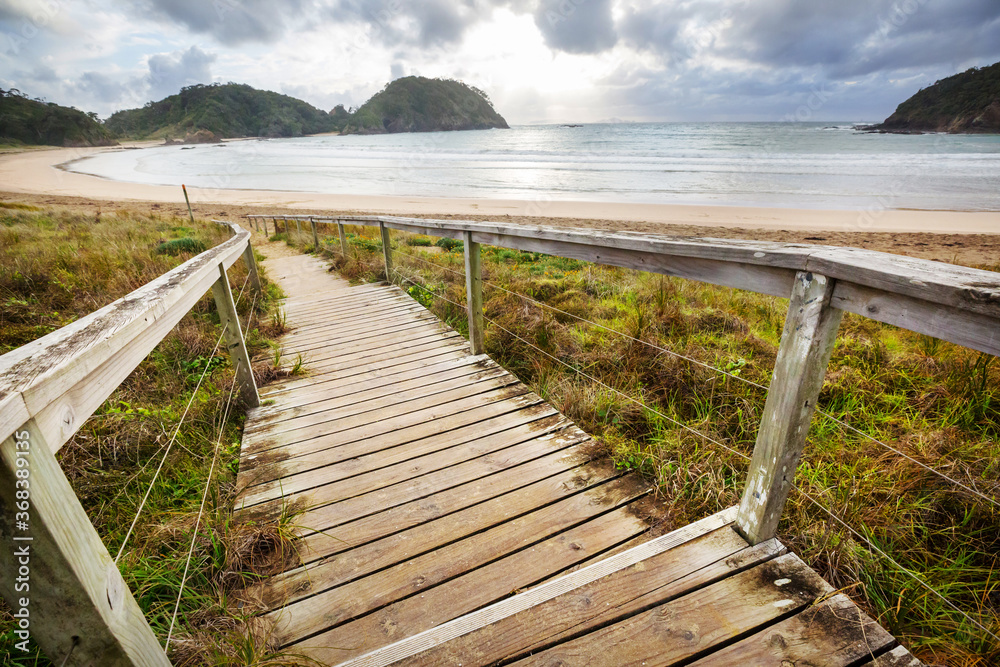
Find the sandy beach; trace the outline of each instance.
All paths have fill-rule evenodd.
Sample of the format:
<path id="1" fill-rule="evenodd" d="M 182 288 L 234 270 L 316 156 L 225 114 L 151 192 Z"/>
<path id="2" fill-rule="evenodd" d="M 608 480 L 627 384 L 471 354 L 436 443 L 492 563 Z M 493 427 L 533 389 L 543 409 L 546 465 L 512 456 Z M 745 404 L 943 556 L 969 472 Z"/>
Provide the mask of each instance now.
<path id="1" fill-rule="evenodd" d="M 731 206 L 654 204 L 371 196 L 356 196 L 282 191 L 188 188 L 197 215 L 234 219 L 249 213 L 372 213 L 450 218 L 463 218 L 561 226 L 635 230 L 654 233 L 811 242 L 858 246 L 945 261 L 982 265 L 1000 264 L 1000 212 L 931 211 L 887 209 L 865 210 L 824 210 Z M 186 215 L 182 193 L 178 187 L 119 182 L 69 171 L 58 167 L 104 150 L 138 150 L 152 142 L 112 148 L 61 148 L 0 154 L 0 200 L 111 210 L 122 207 Z"/>

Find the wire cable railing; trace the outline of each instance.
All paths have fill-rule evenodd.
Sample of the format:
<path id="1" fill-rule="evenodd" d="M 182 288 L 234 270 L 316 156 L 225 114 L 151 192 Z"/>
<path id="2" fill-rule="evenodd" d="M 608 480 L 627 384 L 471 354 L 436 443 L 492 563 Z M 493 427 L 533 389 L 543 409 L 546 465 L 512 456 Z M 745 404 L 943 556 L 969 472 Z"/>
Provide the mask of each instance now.
<path id="1" fill-rule="evenodd" d="M 1000 637 L 913 571 L 905 567 L 867 536 L 860 532 L 806 491 L 793 483 L 791 485 L 803 498 L 846 530 L 871 552 L 902 573 L 992 639 L 1000 641 Z M 485 321 L 539 353 L 573 372 L 710 443 L 749 462 L 749 456 L 690 426 L 672 418 L 642 401 L 606 383 L 525 339 L 493 319 L 484 316 Z M 558 308 L 490 281 L 483 280 L 484 284 L 533 304 L 617 335 L 713 371 L 759 389 L 768 390 L 766 386 L 698 360 Z M 975 497 L 999 508 L 1000 503 L 975 489 L 883 442 L 824 410 L 816 409 L 824 417 L 904 458 Z M 408 253 L 399 252 L 435 269 L 441 269 L 464 278 L 464 273 Z M 437 298 L 459 307 L 463 306 L 424 286 L 394 269 L 405 280 Z"/>

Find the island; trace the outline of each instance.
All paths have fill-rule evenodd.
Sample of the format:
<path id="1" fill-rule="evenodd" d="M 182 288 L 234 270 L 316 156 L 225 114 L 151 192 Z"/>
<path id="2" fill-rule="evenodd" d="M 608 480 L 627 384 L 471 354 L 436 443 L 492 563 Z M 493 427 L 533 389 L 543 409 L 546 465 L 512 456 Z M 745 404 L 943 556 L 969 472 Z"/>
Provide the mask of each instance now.
<path id="1" fill-rule="evenodd" d="M 451 79 L 432 79 L 416 76 L 411 76 L 393 80 L 348 117 L 344 130 L 344 134 L 365 134 L 493 129 L 508 129 L 508 123 L 494 108 L 486 93 L 470 85 Z"/>
<path id="2" fill-rule="evenodd" d="M 946 132 L 953 133 L 1000 133 L 1000 62 L 981 68 L 974 67 L 964 72 L 939 80 L 929 87 L 922 89 L 898 106 L 895 112 L 881 124 L 857 127 L 864 131 L 898 133 Z"/>

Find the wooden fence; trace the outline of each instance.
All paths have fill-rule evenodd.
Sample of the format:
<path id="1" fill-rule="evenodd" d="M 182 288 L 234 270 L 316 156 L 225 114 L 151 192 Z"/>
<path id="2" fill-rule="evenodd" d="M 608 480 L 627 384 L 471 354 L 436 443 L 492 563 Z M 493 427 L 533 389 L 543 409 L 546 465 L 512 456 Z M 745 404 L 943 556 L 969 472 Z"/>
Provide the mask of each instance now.
<path id="1" fill-rule="evenodd" d="M 226 272 L 241 256 L 247 262 L 250 289 L 261 290 L 248 231 L 232 224 L 233 237 L 111 304 L 0 358 L 0 535 L 2 539 L 0 591 L 12 609 L 28 608 L 30 634 L 54 664 L 111 665 L 167 665 L 171 664 L 58 464 L 55 454 L 210 288 L 213 292 L 242 397 L 250 407 L 260 404 Z M 23 565 L 31 572 L 29 588 L 19 586 L 15 575 Z"/>
<path id="2" fill-rule="evenodd" d="M 481 243 L 654 272 L 790 298 L 790 304 L 737 521 L 738 528 L 753 545 L 773 536 L 791 486 L 843 311 L 851 312 L 1000 356 L 1000 274 L 857 249 L 810 245 L 684 238 L 486 223 L 375 216 L 342 217 L 278 216 L 285 224 L 309 221 L 314 243 L 319 246 L 317 224 L 336 224 L 342 251 L 348 253 L 344 223 L 379 227 L 388 277 L 392 275 L 391 229 L 464 240 L 470 339 L 474 353 L 483 351 Z M 16 550 L 28 545 L 36 589 L 31 598 L 31 633 L 50 659 L 58 662 L 71 655 L 73 664 L 170 664 L 59 466 L 54 454 L 208 290 L 212 288 L 244 401 L 254 407 L 259 401 L 225 271 L 242 256 L 248 264 L 251 288 L 259 289 L 249 232 L 232 224 L 233 237 L 104 308 L 0 358 L 0 533 L 4 541 L 0 564 L 5 574 L 18 571 Z M 30 536 L 16 524 L 18 490 L 30 491 Z M 0 591 L 13 608 L 23 596 L 11 576 L 0 579 Z M 278 230 L 275 216 L 247 216 L 251 224 L 266 231 L 268 219 Z"/>
<path id="3" fill-rule="evenodd" d="M 659 236 L 647 234 L 385 216 L 353 216 L 330 218 L 315 216 L 249 216 L 248 221 L 258 226 L 270 219 L 276 233 L 279 219 L 288 233 L 288 220 L 310 223 L 314 245 L 319 246 L 318 224 L 337 224 L 342 253 L 348 254 L 344 224 L 376 226 L 380 229 L 387 277 L 393 275 L 389 229 L 464 240 L 469 333 L 473 353 L 483 352 L 482 279 L 480 265 L 480 244 L 485 244 L 664 274 L 791 299 L 736 523 L 737 529 L 753 545 L 774 537 L 801 455 L 843 313 L 851 312 L 1000 357 L 1000 273 L 860 249 L 806 244 Z"/>

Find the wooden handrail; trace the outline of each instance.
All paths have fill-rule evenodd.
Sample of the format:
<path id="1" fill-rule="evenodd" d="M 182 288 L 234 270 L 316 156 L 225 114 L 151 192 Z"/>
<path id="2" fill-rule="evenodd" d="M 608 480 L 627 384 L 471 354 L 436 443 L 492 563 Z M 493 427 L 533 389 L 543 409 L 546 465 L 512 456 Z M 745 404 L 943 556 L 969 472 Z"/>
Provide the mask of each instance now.
<path id="1" fill-rule="evenodd" d="M 249 244 L 250 232 L 243 230 L 225 242 L 194 257 L 122 298 L 64 327 L 0 356 L 0 440 L 5 440 L 28 418 L 37 418 L 48 443 L 57 451 L 130 372 L 162 339 L 219 278 L 218 267 L 222 264 L 227 269 L 240 258 Z"/>
<path id="2" fill-rule="evenodd" d="M 60 329 L 0 357 L 0 543 L 0 591 L 12 609 L 30 608 L 31 635 L 52 662 L 63 664 L 70 655 L 74 664 L 125 664 L 166 666 L 170 663 L 60 467 L 54 454 L 209 290 L 214 292 L 245 402 L 256 407 L 258 398 L 225 270 L 242 256 L 247 260 L 251 287 L 259 289 L 248 230 L 229 224 L 233 236 L 120 299 Z M 14 586 L 15 552 L 22 566 L 29 561 L 37 579 L 31 582 L 30 595 Z M 13 509 L 21 505 L 31 508 L 20 516 Z"/>
<path id="3" fill-rule="evenodd" d="M 681 237 L 629 232 L 612 232 L 486 222 L 378 216 L 280 216 L 310 218 L 318 223 L 378 225 L 402 231 L 461 239 L 469 232 L 474 242 L 543 253 L 687 278 L 787 298 L 798 271 L 816 273 L 837 281 L 831 300 L 832 307 L 1000 356 L 1000 273 L 863 249 L 795 243 Z M 274 217 L 251 215 L 249 219 Z"/>

